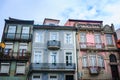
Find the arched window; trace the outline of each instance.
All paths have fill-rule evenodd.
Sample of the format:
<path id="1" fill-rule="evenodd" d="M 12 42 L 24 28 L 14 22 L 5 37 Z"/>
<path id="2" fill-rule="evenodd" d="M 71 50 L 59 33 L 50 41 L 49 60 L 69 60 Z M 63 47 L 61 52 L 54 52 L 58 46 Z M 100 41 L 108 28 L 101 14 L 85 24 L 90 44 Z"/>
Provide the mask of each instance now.
<path id="1" fill-rule="evenodd" d="M 110 58 L 110 62 L 117 62 L 116 56 L 113 54 L 112 54 L 108 57 Z"/>

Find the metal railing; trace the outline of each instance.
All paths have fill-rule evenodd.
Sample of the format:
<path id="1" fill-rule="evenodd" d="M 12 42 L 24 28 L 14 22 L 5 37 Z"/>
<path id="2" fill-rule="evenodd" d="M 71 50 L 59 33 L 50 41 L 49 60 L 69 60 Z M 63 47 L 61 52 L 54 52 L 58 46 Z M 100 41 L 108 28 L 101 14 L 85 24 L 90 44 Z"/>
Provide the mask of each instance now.
<path id="1" fill-rule="evenodd" d="M 52 40 L 51 40 L 47 42 L 48 49 L 59 49 L 60 47 L 60 41 Z"/>
<path id="2" fill-rule="evenodd" d="M 80 48 L 85 49 L 101 49 L 105 48 L 105 47 L 104 43 L 89 43 L 85 42 L 87 43 L 80 43 Z"/>
<path id="3" fill-rule="evenodd" d="M 65 63 L 31 63 L 30 66 L 30 70 L 49 70 L 53 69 L 58 70 L 75 70 L 75 63 L 70 63 L 72 64 L 68 65 Z"/>
<path id="4" fill-rule="evenodd" d="M 32 36 L 31 34 L 21 33 L 4 33 L 4 39 L 11 40 L 31 40 Z"/>

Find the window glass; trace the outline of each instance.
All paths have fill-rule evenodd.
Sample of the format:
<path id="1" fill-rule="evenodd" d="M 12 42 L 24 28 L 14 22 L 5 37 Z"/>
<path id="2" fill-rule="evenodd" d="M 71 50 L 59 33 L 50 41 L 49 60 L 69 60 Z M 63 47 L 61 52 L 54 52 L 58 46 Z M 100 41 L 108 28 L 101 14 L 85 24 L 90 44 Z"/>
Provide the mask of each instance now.
<path id="1" fill-rule="evenodd" d="M 37 63 L 42 63 L 42 52 L 40 51 L 35 51 L 34 54 L 34 62 Z"/>
<path id="2" fill-rule="evenodd" d="M 25 74 L 25 63 L 17 63 L 16 70 L 16 74 Z"/>
<path id="3" fill-rule="evenodd" d="M 50 35 L 50 40 L 58 40 L 58 33 L 56 32 L 51 32 Z"/>
<path id="4" fill-rule="evenodd" d="M 52 75 L 50 75 L 50 80 L 58 80 L 57 77 L 58 76 Z"/>
<path id="5" fill-rule="evenodd" d="M 82 33 L 84 32 L 80 33 L 80 42 L 84 42 L 82 43 L 86 42 L 86 33 Z"/>
<path id="6" fill-rule="evenodd" d="M 87 56 L 83 56 L 82 61 L 83 67 L 87 67 Z"/>
<path id="7" fill-rule="evenodd" d="M 56 52 L 52 52 L 50 56 L 50 63 L 54 64 L 55 66 L 57 62 L 57 53 Z"/>
<path id="8" fill-rule="evenodd" d="M 72 42 L 72 34 L 70 33 L 66 33 L 65 36 L 65 41 L 67 44 L 71 44 Z"/>
<path id="9" fill-rule="evenodd" d="M 16 26 L 9 26 L 8 29 L 8 33 L 15 33 L 16 31 Z"/>
<path id="10" fill-rule="evenodd" d="M 103 56 L 98 56 L 98 66 L 100 67 L 104 67 L 104 61 L 102 57 Z"/>
<path id="11" fill-rule="evenodd" d="M 90 62 L 90 66 L 96 66 L 96 55 L 91 55 L 89 56 Z"/>
<path id="12" fill-rule="evenodd" d="M 1 63 L 0 73 L 9 73 L 10 65 L 10 63 Z"/>
<path id="13" fill-rule="evenodd" d="M 41 76 L 39 75 L 33 75 L 33 79 L 31 80 L 41 80 Z"/>
<path id="14" fill-rule="evenodd" d="M 110 34 L 106 34 L 107 45 L 113 45 L 112 35 Z"/>
<path id="15" fill-rule="evenodd" d="M 36 32 L 35 35 L 35 42 L 43 43 L 44 37 L 43 36 L 43 32 Z"/>
<path id="16" fill-rule="evenodd" d="M 23 27 L 22 32 L 23 33 L 29 34 L 29 30 L 31 30 L 29 28 L 31 27 Z"/>
<path id="17" fill-rule="evenodd" d="M 66 55 L 66 63 L 67 67 L 68 65 L 72 65 L 72 53 L 71 52 L 67 52 Z"/>

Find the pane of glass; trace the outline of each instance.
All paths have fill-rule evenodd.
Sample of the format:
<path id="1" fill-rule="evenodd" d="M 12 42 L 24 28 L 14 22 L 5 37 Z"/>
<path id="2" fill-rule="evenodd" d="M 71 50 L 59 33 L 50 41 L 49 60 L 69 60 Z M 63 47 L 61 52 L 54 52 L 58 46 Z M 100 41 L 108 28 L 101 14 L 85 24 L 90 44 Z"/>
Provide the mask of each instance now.
<path id="1" fill-rule="evenodd" d="M 16 31 L 16 26 L 9 26 L 8 31 L 8 33 L 15 33 Z"/>
<path id="2" fill-rule="evenodd" d="M 29 34 L 29 28 L 31 27 L 23 27 L 22 31 L 23 35 L 25 33 Z"/>

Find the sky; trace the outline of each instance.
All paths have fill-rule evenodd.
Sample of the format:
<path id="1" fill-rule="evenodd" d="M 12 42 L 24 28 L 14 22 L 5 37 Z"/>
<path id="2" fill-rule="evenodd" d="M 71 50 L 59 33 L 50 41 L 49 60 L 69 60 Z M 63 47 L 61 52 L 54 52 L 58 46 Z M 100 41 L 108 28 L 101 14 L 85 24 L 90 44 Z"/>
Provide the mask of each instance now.
<path id="1" fill-rule="evenodd" d="M 1 38 L 5 22 L 4 20 L 9 18 L 10 17 L 19 19 L 30 20 L 34 20 L 35 22 L 35 24 L 42 24 L 44 19 L 47 18 L 56 19 L 60 20 L 60 25 L 64 25 L 64 24 L 68 19 L 72 19 L 89 20 L 98 20 L 103 21 L 104 26 L 106 24 L 112 25 L 110 24 L 113 23 L 115 27 L 115 30 L 119 28 L 120 28 L 120 0 L 0 0 L 0 34 L 0 40 Z"/>

